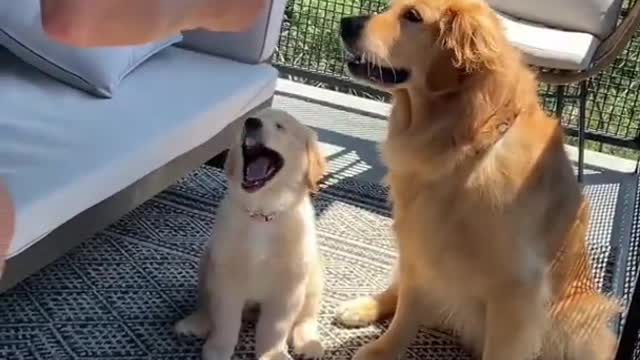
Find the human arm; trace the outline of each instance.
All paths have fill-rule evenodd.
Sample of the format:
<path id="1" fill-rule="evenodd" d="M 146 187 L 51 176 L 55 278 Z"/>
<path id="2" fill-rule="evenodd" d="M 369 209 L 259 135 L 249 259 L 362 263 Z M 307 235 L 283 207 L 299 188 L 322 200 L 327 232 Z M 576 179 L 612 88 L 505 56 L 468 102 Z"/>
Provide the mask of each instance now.
<path id="1" fill-rule="evenodd" d="M 265 6 L 265 0 L 94 0 L 41 0 L 43 28 L 52 39 L 66 44 L 83 47 L 129 45 L 141 44 L 177 34 L 181 31 L 202 28 L 213 31 L 231 32 L 244 31 L 252 26 Z"/>

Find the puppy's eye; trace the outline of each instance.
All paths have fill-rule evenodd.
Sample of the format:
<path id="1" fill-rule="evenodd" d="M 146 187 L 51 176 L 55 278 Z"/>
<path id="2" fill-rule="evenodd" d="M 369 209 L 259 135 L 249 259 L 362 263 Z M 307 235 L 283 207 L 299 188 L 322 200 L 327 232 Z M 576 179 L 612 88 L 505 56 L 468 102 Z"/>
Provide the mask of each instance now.
<path id="1" fill-rule="evenodd" d="M 416 23 L 421 22 L 422 22 L 422 18 L 419 12 L 414 8 L 411 8 L 406 11 L 402 15 L 405 20 Z"/>
<path id="2" fill-rule="evenodd" d="M 284 126 L 282 124 L 278 123 L 276 123 L 276 128 L 279 130 L 285 130 Z"/>

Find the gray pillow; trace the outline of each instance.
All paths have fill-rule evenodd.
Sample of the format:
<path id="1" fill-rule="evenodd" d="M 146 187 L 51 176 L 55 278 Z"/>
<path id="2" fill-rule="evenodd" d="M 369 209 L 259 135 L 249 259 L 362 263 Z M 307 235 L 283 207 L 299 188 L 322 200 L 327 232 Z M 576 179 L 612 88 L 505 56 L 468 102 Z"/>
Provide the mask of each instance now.
<path id="1" fill-rule="evenodd" d="M 155 42 L 137 46 L 108 47 L 92 48 L 77 48 L 58 43 L 50 39 L 43 30 L 41 25 L 40 0 L 16 0 L 4 1 L 0 0 L 0 45 L 5 47 L 23 60 L 47 74 L 68 84 L 102 97 L 110 98 L 123 78 L 148 58 L 163 49 L 181 40 L 183 36 L 179 35 Z"/>

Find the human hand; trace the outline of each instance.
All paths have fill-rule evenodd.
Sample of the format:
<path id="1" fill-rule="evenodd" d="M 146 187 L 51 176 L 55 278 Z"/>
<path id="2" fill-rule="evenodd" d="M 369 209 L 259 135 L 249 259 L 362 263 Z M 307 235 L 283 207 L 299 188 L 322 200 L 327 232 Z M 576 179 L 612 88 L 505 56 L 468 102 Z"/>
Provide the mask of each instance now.
<path id="1" fill-rule="evenodd" d="M 40 0 L 41 4 L 43 28 L 52 39 L 71 45 L 86 47 L 132 45 L 145 43 L 177 34 L 184 30 L 203 28 L 208 30 L 229 32 L 246 30 L 252 26 L 264 8 L 265 0 L 92 0 Z"/>

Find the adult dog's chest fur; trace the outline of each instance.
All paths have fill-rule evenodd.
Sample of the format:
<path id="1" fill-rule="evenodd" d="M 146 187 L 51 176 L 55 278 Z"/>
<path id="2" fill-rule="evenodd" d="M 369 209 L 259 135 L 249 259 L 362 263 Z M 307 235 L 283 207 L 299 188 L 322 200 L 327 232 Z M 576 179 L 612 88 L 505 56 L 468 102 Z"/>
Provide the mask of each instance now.
<path id="1" fill-rule="evenodd" d="M 390 176 L 391 182 L 394 217 L 394 230 L 398 238 L 400 251 L 412 252 L 423 257 L 424 265 L 435 268 L 430 273 L 442 273 L 452 277 L 450 280 L 468 280 L 467 272 L 485 276 L 477 272 L 485 273 L 489 276 L 496 270 L 494 265 L 484 259 L 492 258 L 496 261 L 511 263 L 502 257 L 512 258 L 507 252 L 517 251 L 508 237 L 510 229 L 502 227 L 507 220 L 508 214 L 498 211 L 482 201 L 465 199 L 464 190 L 448 187 L 417 185 L 420 190 L 415 192 L 416 186 L 405 185 L 416 180 L 408 176 Z M 455 279 L 459 274 L 462 279 Z"/>
<path id="2" fill-rule="evenodd" d="M 497 208 L 491 197 L 479 196 L 477 188 L 469 187 L 463 174 L 453 173 L 449 176 L 427 181 L 410 173 L 395 172 L 391 169 L 387 179 L 391 189 L 390 193 L 394 215 L 394 225 L 401 261 L 410 261 L 420 284 L 443 302 L 459 303 L 459 307 L 471 306 L 507 284 L 525 280 L 545 270 L 547 264 L 543 256 L 545 246 L 539 241 L 541 234 L 536 231 L 539 220 L 532 208 L 530 217 L 523 217 L 521 210 L 515 207 Z M 526 224 L 521 221 L 531 222 Z"/>
<path id="3" fill-rule="evenodd" d="M 513 283 L 526 281 L 544 271 L 561 242 L 562 228 L 571 221 L 571 215 L 549 215 L 564 203 L 573 204 L 578 194 L 562 144 L 561 133 L 556 123 L 540 114 L 524 115 L 505 129 L 501 127 L 503 116 L 497 116 L 469 136 L 463 132 L 456 132 L 457 124 L 465 118 L 431 112 L 427 119 L 408 114 L 409 106 L 397 102 L 392 111 L 388 135 L 382 147 L 382 157 L 389 170 L 387 176 L 394 213 L 394 225 L 401 261 L 411 261 L 422 282 L 447 293 L 459 292 L 459 296 L 479 297 Z M 562 194 L 555 193 L 560 189 L 566 189 Z"/>

